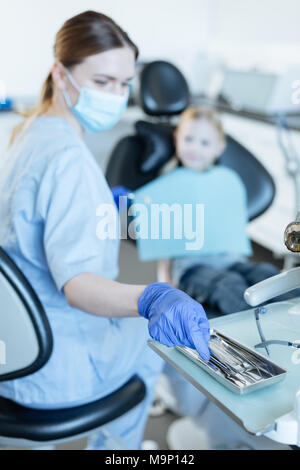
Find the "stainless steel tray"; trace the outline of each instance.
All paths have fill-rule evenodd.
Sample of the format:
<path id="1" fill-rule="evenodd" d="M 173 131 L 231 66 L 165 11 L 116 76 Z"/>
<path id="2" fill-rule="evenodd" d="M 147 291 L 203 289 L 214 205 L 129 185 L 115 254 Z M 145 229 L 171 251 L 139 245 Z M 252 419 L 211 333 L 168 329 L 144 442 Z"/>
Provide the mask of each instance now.
<path id="1" fill-rule="evenodd" d="M 284 379 L 288 371 L 258 353 L 252 349 L 215 329 L 212 329 L 210 347 L 214 352 L 217 345 L 220 344 L 225 347 L 226 353 L 226 360 L 215 362 L 215 354 L 209 362 L 205 362 L 199 355 L 197 351 L 184 346 L 176 347 L 176 349 L 193 361 L 209 374 L 216 380 L 233 392 L 240 395 L 249 393 L 277 383 Z M 237 357 L 245 357 L 246 359 L 242 365 L 237 365 Z M 255 365 L 252 369 L 249 364 Z M 228 373 L 229 369 L 232 372 Z"/>

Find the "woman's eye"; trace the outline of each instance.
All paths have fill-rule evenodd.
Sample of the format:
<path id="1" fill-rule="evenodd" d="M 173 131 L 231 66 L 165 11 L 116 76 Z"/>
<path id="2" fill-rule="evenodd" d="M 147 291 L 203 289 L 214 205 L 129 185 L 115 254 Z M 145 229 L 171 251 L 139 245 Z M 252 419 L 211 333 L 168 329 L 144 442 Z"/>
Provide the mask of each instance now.
<path id="1" fill-rule="evenodd" d="M 201 145 L 206 147 L 210 145 L 210 142 L 207 140 L 201 140 Z"/>
<path id="2" fill-rule="evenodd" d="M 99 80 L 95 81 L 96 84 L 101 85 L 105 85 L 108 83 L 106 81 L 102 81 Z"/>
<path id="3" fill-rule="evenodd" d="M 190 136 L 186 136 L 185 138 L 185 142 L 188 142 L 189 143 L 193 141 L 193 138 Z"/>

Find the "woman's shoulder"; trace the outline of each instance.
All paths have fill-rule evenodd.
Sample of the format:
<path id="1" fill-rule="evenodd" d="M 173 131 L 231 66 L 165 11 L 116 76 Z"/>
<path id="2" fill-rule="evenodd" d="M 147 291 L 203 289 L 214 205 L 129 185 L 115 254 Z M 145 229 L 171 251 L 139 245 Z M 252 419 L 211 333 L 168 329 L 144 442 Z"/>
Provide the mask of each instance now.
<path id="1" fill-rule="evenodd" d="M 40 116 L 34 120 L 28 131 L 28 137 L 37 143 L 41 143 L 41 145 L 49 145 L 52 149 L 70 146 L 82 146 L 83 141 L 69 123 L 64 119 L 58 116 Z"/>
<path id="2" fill-rule="evenodd" d="M 66 164 L 70 161 L 75 161 L 81 157 L 86 156 L 85 160 L 90 159 L 90 153 L 85 143 L 67 121 L 59 117 L 52 117 L 42 116 L 35 119 L 22 138 L 18 141 L 16 145 L 19 149 L 19 153 L 26 159 L 26 155 L 30 156 L 36 168 Z"/>

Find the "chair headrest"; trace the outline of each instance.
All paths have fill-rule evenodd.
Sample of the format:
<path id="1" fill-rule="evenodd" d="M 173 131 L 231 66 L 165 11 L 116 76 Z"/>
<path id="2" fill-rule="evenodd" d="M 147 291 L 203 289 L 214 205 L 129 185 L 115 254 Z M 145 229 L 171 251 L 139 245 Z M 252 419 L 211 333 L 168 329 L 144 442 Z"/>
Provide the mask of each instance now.
<path id="1" fill-rule="evenodd" d="M 145 174 L 159 169 L 173 157 L 175 153 L 175 145 L 173 135 L 174 130 L 171 126 L 167 125 L 150 123 L 145 121 L 138 121 L 136 124 L 136 128 L 138 136 L 142 137 L 144 141 L 144 151 L 141 156 L 140 165 L 140 171 Z"/>
<path id="2" fill-rule="evenodd" d="M 146 114 L 153 116 L 168 116 L 177 115 L 183 112 L 189 106 L 190 95 L 187 83 L 184 77 L 177 67 L 168 62 L 162 61 L 155 61 L 145 66 L 141 74 L 141 83 L 140 96 L 142 108 Z"/>

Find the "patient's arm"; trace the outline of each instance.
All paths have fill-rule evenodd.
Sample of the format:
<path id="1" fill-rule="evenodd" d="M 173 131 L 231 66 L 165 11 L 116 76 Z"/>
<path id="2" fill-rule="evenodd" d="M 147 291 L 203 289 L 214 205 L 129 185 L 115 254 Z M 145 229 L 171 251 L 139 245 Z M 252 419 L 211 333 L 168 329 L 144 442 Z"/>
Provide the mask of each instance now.
<path id="1" fill-rule="evenodd" d="M 157 276 L 158 282 L 166 282 L 172 285 L 171 266 L 171 261 L 167 259 L 162 259 L 164 260 L 159 260 L 157 263 Z"/>
<path id="2" fill-rule="evenodd" d="M 82 273 L 67 282 L 64 287 L 64 291 L 67 301 L 70 306 L 91 314 L 104 317 L 139 317 L 137 305 L 138 299 L 147 286 L 139 286 L 122 284 L 102 277 L 96 274 L 90 273 Z"/>

